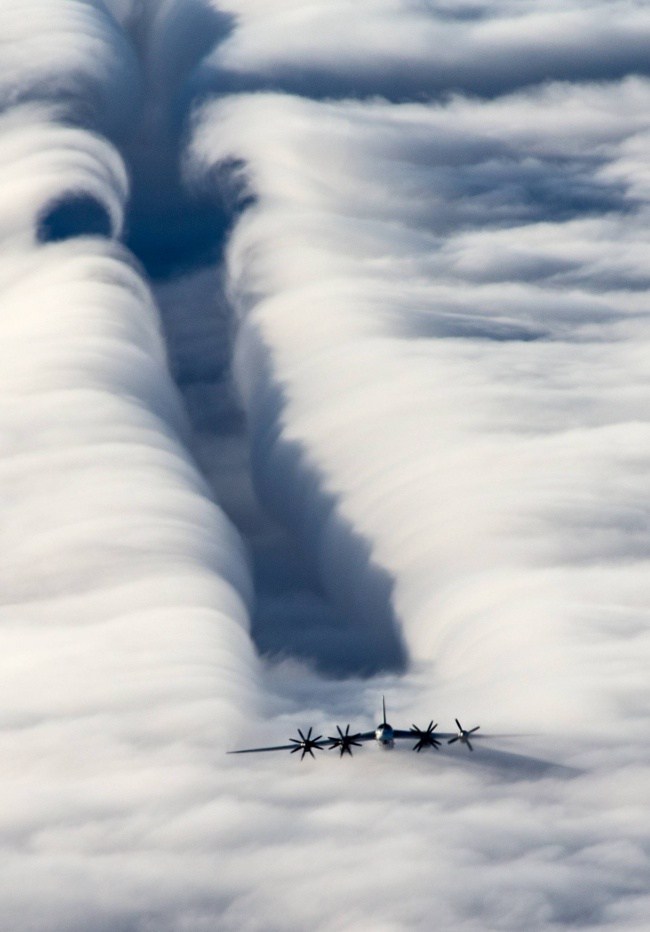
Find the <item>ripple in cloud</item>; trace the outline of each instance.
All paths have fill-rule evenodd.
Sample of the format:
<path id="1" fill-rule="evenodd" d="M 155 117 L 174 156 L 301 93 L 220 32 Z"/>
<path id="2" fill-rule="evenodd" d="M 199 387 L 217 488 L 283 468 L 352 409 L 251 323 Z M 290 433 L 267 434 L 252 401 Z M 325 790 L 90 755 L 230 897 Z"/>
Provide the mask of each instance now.
<path id="1" fill-rule="evenodd" d="M 649 905 L 648 588 L 647 197 L 647 26 L 639 3 L 334 1 L 33 0 L 3 5 L 0 152 L 0 488 L 3 796 L 0 925 L 20 932 L 302 930 L 644 928 Z M 300 727 L 369 729 L 377 720 L 384 691 L 393 725 L 461 722 L 521 735 L 469 753 L 457 743 L 436 753 L 365 749 L 344 760 L 324 749 L 316 762 L 269 754 L 226 757 L 225 749 L 284 742 Z M 212 494 L 217 490 L 253 547 L 252 558 Z M 250 434 L 251 477 L 245 469 L 243 424 Z M 227 398 L 233 368 L 240 398 Z"/>
<path id="2" fill-rule="evenodd" d="M 114 90 L 113 63 L 121 81 L 128 75 L 132 58 L 112 59 L 127 43 L 99 4 L 58 3 L 58 10 L 31 3 L 32 21 L 16 19 L 16 46 L 9 51 L 15 102 L 0 117 L 0 487 L 0 638 L 2 645 L 2 860 L 0 925 L 19 930 L 110 929 L 140 921 L 143 894 L 150 907 L 173 917 L 179 909 L 175 898 L 189 877 L 166 891 L 163 847 L 173 859 L 176 844 L 189 853 L 194 843 L 172 828 L 172 844 L 154 840 L 219 794 L 214 766 L 235 723 L 257 707 L 256 664 L 248 633 L 251 590 L 248 559 L 238 533 L 212 499 L 187 450 L 188 424 L 169 371 L 157 308 L 136 261 L 118 243 L 129 186 L 124 161 L 109 139 L 84 127 L 81 110 L 99 108 L 101 118 L 87 120 L 94 127 L 104 122 Z M 46 40 L 53 44 L 49 65 L 42 55 Z M 37 71 L 48 91 L 34 80 Z"/>
<path id="3" fill-rule="evenodd" d="M 647 135 L 648 82 L 638 77 L 609 84 L 555 84 L 484 102 L 457 97 L 438 105 L 311 101 L 272 93 L 230 97 L 205 107 L 193 141 L 197 171 L 235 164 L 234 184 L 253 200 L 235 228 L 227 253 L 231 297 L 240 316 L 236 371 L 250 418 L 254 475 L 262 498 L 299 536 L 316 563 L 329 595 L 344 606 L 351 630 L 373 631 L 363 612 L 371 603 L 373 565 L 393 581 L 389 600 L 412 663 L 410 683 L 422 689 L 417 701 L 438 709 L 479 710 L 505 726 L 554 734 L 555 755 L 573 739 L 573 763 L 583 772 L 568 780 L 549 771 L 540 790 L 539 769 L 520 767 L 512 756 L 496 780 L 487 759 L 460 779 L 462 801 L 447 796 L 448 821 L 430 813 L 440 834 L 409 835 L 406 824 L 413 800 L 400 794 L 400 825 L 390 832 L 412 852 L 427 835 L 429 878 L 444 928 L 507 928 L 639 923 L 649 865 L 638 839 L 648 764 L 647 723 L 647 581 L 650 520 L 644 488 L 650 454 L 647 408 L 648 319 L 644 292 L 648 210 L 639 140 Z M 424 914 L 394 907 L 387 893 L 381 907 L 365 907 L 402 927 L 424 927 Z M 624 818 L 610 790 L 617 781 L 632 805 Z M 516 823 L 518 854 L 500 852 L 500 843 Z M 457 824 L 451 874 L 441 866 L 450 851 L 445 833 Z M 543 840 L 532 824 L 562 811 Z M 474 860 L 479 852 L 493 884 L 489 893 Z M 353 558 L 355 540 L 365 540 L 369 560 Z M 394 860 L 377 856 L 387 878 Z M 612 868 L 613 850 L 628 853 Z M 593 818 L 577 801 L 591 799 Z M 515 858 L 530 869 L 511 873 Z"/>

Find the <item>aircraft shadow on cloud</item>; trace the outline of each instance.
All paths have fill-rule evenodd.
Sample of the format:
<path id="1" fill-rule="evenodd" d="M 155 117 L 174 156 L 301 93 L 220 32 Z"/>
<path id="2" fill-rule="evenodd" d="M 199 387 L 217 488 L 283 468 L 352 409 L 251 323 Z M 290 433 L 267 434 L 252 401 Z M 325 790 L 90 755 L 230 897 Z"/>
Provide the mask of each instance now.
<path id="1" fill-rule="evenodd" d="M 308 754 L 315 758 L 314 750 L 339 749 L 341 758 L 346 753 L 352 756 L 352 748 L 361 747 L 365 742 L 375 741 L 384 751 L 394 748 L 396 741 L 407 740 L 414 741 L 412 750 L 419 752 L 426 748 L 439 749 L 444 742 L 450 745 L 457 742 L 467 747 L 470 752 L 474 750 L 472 742 L 476 739 L 507 737 L 513 737 L 508 735 L 477 735 L 480 725 L 466 730 L 456 718 L 457 731 L 452 733 L 436 732 L 437 725 L 432 720 L 426 728 L 420 728 L 414 724 L 407 730 L 394 729 L 386 720 L 385 698 L 382 698 L 383 720 L 373 731 L 350 733 L 349 723 L 343 731 L 340 726 L 336 725 L 337 735 L 325 738 L 321 734 L 312 738 L 312 726 L 305 735 L 302 730 L 298 729 L 299 737 L 289 739 L 290 744 L 237 750 L 226 752 L 236 754 L 287 750 L 294 754 L 300 752 L 301 761 Z"/>

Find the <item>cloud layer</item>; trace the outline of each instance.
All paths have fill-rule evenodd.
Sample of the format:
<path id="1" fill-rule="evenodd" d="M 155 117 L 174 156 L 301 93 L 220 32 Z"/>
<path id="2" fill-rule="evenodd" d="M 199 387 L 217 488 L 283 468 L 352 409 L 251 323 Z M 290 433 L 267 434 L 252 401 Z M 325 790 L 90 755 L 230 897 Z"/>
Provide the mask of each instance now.
<path id="1" fill-rule="evenodd" d="M 630 581 L 642 578 L 648 550 L 648 513 L 642 492 L 647 459 L 646 310 L 639 290 L 644 274 L 639 245 L 646 237 L 646 209 L 638 183 L 626 185 L 630 144 L 644 134 L 648 86 L 635 78 L 613 88 L 556 86 L 489 104 L 454 101 L 443 107 L 308 103 L 283 97 L 233 98 L 208 110 L 196 145 L 214 158 L 244 158 L 258 204 L 239 223 L 230 250 L 232 288 L 245 322 L 240 340 L 240 380 L 251 411 L 259 488 L 276 509 L 314 545 L 332 597 L 359 603 L 361 571 L 345 548 L 356 532 L 371 543 L 372 557 L 398 582 L 394 600 L 413 657 L 436 659 L 437 675 L 454 685 L 459 653 L 466 653 L 460 690 L 469 674 L 491 683 L 490 698 L 506 713 L 515 685 L 528 684 L 532 714 L 541 715 L 548 700 L 549 669 L 560 679 L 551 691 L 560 706 L 581 704 L 588 720 L 604 687 L 598 670 L 591 684 L 579 681 L 574 670 L 584 668 L 574 614 L 589 616 L 605 573 L 611 599 L 642 625 L 643 597 Z M 488 653 L 475 648 L 494 626 L 503 629 Z M 562 123 L 579 111 L 568 140 Z M 506 675 L 503 665 L 514 650 L 518 662 Z M 621 287 L 638 275 L 639 287 Z"/>
<path id="2" fill-rule="evenodd" d="M 424 99 L 459 91 L 489 97 L 548 80 L 614 80 L 631 73 L 647 73 L 650 32 L 643 4 L 630 0 L 608 3 L 598 0 L 569 4 L 556 0 L 542 4 L 534 0 L 492 0 L 464 3 L 430 0 L 285 0 L 271 4 L 254 0 L 229 0 L 212 5 L 233 15 L 238 27 L 205 64 L 216 71 L 223 86 L 285 90 L 314 97 L 381 95 L 393 100 Z"/>
<path id="3" fill-rule="evenodd" d="M 647 298 L 648 135 L 647 22 L 639 3 L 252 2 L 55 2 L 3 6 L 0 138 L 0 476 L 3 798 L 0 926 L 17 930 L 337 930 L 462 929 L 643 928 L 650 904 L 648 689 L 648 321 Z M 296 727 L 372 726 L 384 691 L 394 725 L 462 722 L 521 737 L 419 755 L 366 748 L 349 761 L 323 750 L 317 763 L 269 754 L 225 757 L 228 747 L 284 742 Z"/>
<path id="4" fill-rule="evenodd" d="M 123 159 L 110 142 L 81 125 L 105 125 L 119 103 L 110 63 L 121 83 L 128 78 L 131 56 L 112 61 L 128 42 L 104 12 L 87 4 L 61 3 L 59 13 L 34 4 L 29 27 L 15 14 L 17 35 L 8 54 L 16 104 L 0 116 L 0 256 L 1 514 L 2 763 L 2 925 L 16 929 L 114 928 L 137 911 L 143 879 L 138 879 L 145 835 L 177 807 L 189 808 L 233 722 L 256 704 L 255 661 L 247 632 L 251 594 L 248 561 L 238 534 L 216 505 L 186 450 L 188 423 L 169 373 L 159 318 L 149 288 L 131 255 L 107 236 L 86 236 L 82 225 L 49 242 L 41 224 L 54 208 L 84 196 L 104 211 L 114 237 L 122 230 L 128 183 Z M 51 43 L 51 60 L 37 50 Z"/>
<path id="5" fill-rule="evenodd" d="M 440 106 L 311 102 L 273 94 L 230 98 L 206 108 L 194 144 L 203 163 L 238 162 L 234 183 L 256 198 L 236 227 L 228 252 L 232 297 L 241 317 L 236 371 L 252 424 L 254 473 L 261 496 L 310 549 L 332 602 L 340 606 L 350 629 L 368 632 L 377 613 L 377 574 L 392 581 L 394 618 L 413 662 L 425 669 L 425 692 L 434 708 L 488 709 L 499 724 L 583 735 L 575 761 L 590 761 L 580 789 L 608 811 L 594 848 L 607 852 L 617 805 L 603 788 L 614 780 L 632 797 L 647 763 L 645 670 L 648 664 L 647 589 L 649 515 L 644 490 L 650 452 L 647 418 L 648 325 L 642 243 L 648 239 L 643 150 L 649 89 L 645 80 L 634 77 L 608 86 L 555 84 L 484 103 L 457 97 Z M 547 845 L 557 852 L 557 879 L 571 877 L 573 856 L 553 846 L 572 833 L 574 783 L 557 779 L 551 792 L 562 811 L 550 841 L 522 828 L 521 851 L 531 871 L 515 880 L 497 869 L 496 837 L 485 841 L 499 908 L 508 900 L 513 912 L 494 912 L 485 891 L 460 905 L 449 886 L 435 894 L 443 927 L 502 928 L 623 924 L 641 922 L 641 905 L 587 867 L 568 889 L 557 886 L 546 869 Z M 515 796 L 540 815 L 544 807 L 533 784 L 522 795 L 508 782 L 502 802 L 508 811 Z M 458 874 L 469 869 L 474 844 L 457 848 Z M 624 831 L 631 844 L 643 815 L 637 808 Z M 394 920 L 400 927 L 424 923 L 405 908 Z M 439 881 L 438 839 L 425 861 Z M 628 742 L 637 742 L 634 768 L 626 764 Z M 369 654 L 377 641 L 363 634 Z"/>

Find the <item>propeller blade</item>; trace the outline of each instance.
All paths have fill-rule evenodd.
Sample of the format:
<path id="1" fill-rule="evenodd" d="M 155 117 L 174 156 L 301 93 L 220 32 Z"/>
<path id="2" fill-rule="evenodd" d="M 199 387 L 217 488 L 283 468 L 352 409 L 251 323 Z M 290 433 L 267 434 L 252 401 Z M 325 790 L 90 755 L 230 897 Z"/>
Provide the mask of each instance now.
<path id="1" fill-rule="evenodd" d="M 424 740 L 422 739 L 414 745 L 413 749 L 419 753 L 423 748 L 427 747 L 431 747 L 438 750 L 440 746 L 440 742 L 433 740 Z"/>
<path id="2" fill-rule="evenodd" d="M 420 729 L 417 725 L 413 724 L 410 730 L 414 737 L 418 739 L 412 749 L 418 752 L 426 747 L 432 747 L 437 750 L 441 744 L 433 734 L 434 730 L 437 726 L 432 719 L 426 729 Z"/>
<path id="3" fill-rule="evenodd" d="M 462 744 L 466 744 L 470 751 L 473 751 L 473 747 L 468 737 L 479 730 L 480 726 L 476 726 L 473 728 L 468 730 L 463 728 L 459 720 L 455 718 L 456 725 L 458 726 L 459 734 L 448 740 L 448 744 L 452 744 L 459 740 Z"/>
<path id="4" fill-rule="evenodd" d="M 350 734 L 350 724 L 348 723 L 344 731 L 337 724 L 336 729 L 338 733 L 338 737 L 330 736 L 326 739 L 330 742 L 329 749 L 339 748 L 341 758 L 346 752 L 352 757 L 352 747 L 361 747 L 361 743 L 357 740 L 360 736 L 360 733 Z"/>
<path id="5" fill-rule="evenodd" d="M 302 761 L 308 752 L 314 759 L 313 748 L 321 750 L 324 748 L 319 743 L 323 735 L 312 738 L 313 727 L 310 727 L 306 735 L 298 728 L 299 739 L 291 738 L 290 740 L 295 747 L 291 748 L 291 744 L 287 746 L 292 754 L 302 750 L 301 759 Z"/>

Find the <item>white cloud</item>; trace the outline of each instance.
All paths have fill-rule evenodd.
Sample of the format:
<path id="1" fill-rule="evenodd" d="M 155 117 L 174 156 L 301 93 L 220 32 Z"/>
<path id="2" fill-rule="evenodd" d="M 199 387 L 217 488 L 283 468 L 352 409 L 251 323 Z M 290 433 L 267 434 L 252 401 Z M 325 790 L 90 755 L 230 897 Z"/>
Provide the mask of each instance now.
<path id="1" fill-rule="evenodd" d="M 117 151 L 101 136 L 65 125 L 57 108 L 26 104 L 12 109 L 0 117 L 0 130 L 3 138 L 0 160 L 2 207 L 0 218 L 0 234 L 5 248 L 32 245 L 39 233 L 39 225 L 45 216 L 59 205 L 83 195 L 105 209 L 113 235 L 119 236 L 123 228 L 124 206 L 128 193 L 128 180 L 123 162 Z"/>
<path id="2" fill-rule="evenodd" d="M 9 57 L 18 99 L 54 96 L 55 104 L 32 101 L 9 109 L 1 118 L 0 197 L 0 332 L 0 487 L 2 710 L 1 840 L 3 864 L 1 925 L 15 929 L 112 928 L 141 905 L 146 865 L 141 852 L 160 815 L 193 808 L 211 783 L 215 747 L 221 748 L 234 722 L 256 705 L 255 661 L 247 630 L 251 592 L 247 555 L 237 532 L 213 502 L 185 447 L 189 427 L 169 374 L 159 318 L 149 289 L 128 253 L 104 236 L 46 236 L 38 229 L 44 216 L 84 195 L 107 212 L 115 236 L 121 232 L 128 184 L 122 157 L 103 137 L 69 124 L 71 111 L 61 87 L 75 87 L 84 106 L 92 103 L 94 81 L 102 85 L 101 124 L 113 79 L 103 71 L 111 40 L 100 28 L 91 43 L 92 8 L 85 4 L 59 4 L 61 29 L 69 28 L 72 52 L 49 28 L 52 11 L 34 7 L 30 28 L 20 22 Z M 34 72 L 45 77 L 61 66 L 48 94 L 32 94 Z M 53 44 L 54 65 L 36 54 L 46 35 Z M 76 49 L 81 51 L 89 74 L 78 82 Z"/>
<path id="3" fill-rule="evenodd" d="M 635 71 L 647 72 L 649 32 L 643 5 L 631 0 L 605 4 L 600 0 L 569 4 L 556 0 L 542 4 L 536 0 L 511 2 L 441 3 L 428 0 L 292 0 L 270 3 L 257 0 L 219 0 L 213 7 L 230 12 L 238 25 L 229 39 L 215 51 L 211 64 L 224 72 L 270 82 L 273 87 L 318 97 L 379 94 L 398 99 L 442 94 L 457 90 L 488 96 L 550 79 L 593 80 L 618 78 Z"/>
<path id="4" fill-rule="evenodd" d="M 137 116 L 141 87 L 136 60 L 131 46 L 100 0 L 50 0 L 46 5 L 39 0 L 5 0 L 0 11 L 0 35 L 3 39 L 0 81 L 0 108 L 31 100 L 54 101 L 67 110 L 70 117 L 108 132 L 122 134 Z"/>
<path id="5" fill-rule="evenodd" d="M 648 83 L 633 78 L 616 85 L 554 86 L 486 103 L 457 99 L 440 106 L 310 102 L 278 95 L 234 96 L 206 107 L 195 137 L 195 156 L 207 166 L 240 159 L 239 178 L 256 200 L 237 225 L 228 252 L 232 295 L 241 316 L 237 372 L 252 421 L 254 469 L 260 492 L 314 553 L 329 595 L 353 626 L 370 633 L 378 578 L 394 580 L 394 608 L 412 658 L 422 665 L 432 708 L 487 711 L 502 726 L 576 734 L 587 774 L 575 780 L 550 779 L 540 800 L 537 784 L 503 785 L 487 807 L 482 777 L 454 816 L 457 889 L 436 860 L 440 837 L 426 858 L 444 928 L 511 928 L 606 924 L 616 901 L 641 890 L 649 867 L 636 842 L 641 809 L 622 824 L 605 787 L 617 776 L 632 794 L 647 764 L 646 721 L 648 514 L 644 485 L 650 454 L 647 409 L 648 323 L 643 288 L 647 207 L 629 147 L 647 128 Z M 599 863 L 604 852 L 608 862 L 637 864 L 636 880 L 622 891 Z M 387 896 L 377 913 L 400 928 L 424 922 Z M 600 801 L 597 820 L 575 816 L 582 792 Z M 420 837 L 407 841 L 405 802 L 400 795 L 400 827 L 390 831 L 413 853 Z M 626 769 L 626 743 L 637 740 L 636 763 Z M 505 853 L 499 851 L 500 828 L 508 824 Z M 301 915 L 293 925 L 317 921 Z M 474 790 L 483 802 L 468 804 Z"/>
<path id="6" fill-rule="evenodd" d="M 0 926 L 18 930 L 340 930 L 573 928 L 640 929 L 648 912 L 647 494 L 647 138 L 648 84 L 641 76 L 585 85 L 585 78 L 622 78 L 648 58 L 642 4 L 252 3 L 220 4 L 212 20 L 204 3 L 57 2 L 4 5 L 0 28 L 13 36 L 1 74 L 0 209 L 0 481 L 2 728 Z M 235 194 L 253 198 L 235 225 L 226 260 L 231 298 L 240 320 L 235 365 L 251 428 L 252 467 L 258 490 L 290 528 L 284 534 L 258 511 L 243 471 L 242 437 L 227 424 L 228 324 L 218 269 L 199 268 L 158 285 L 165 331 L 141 267 L 107 236 L 46 236 L 42 219 L 82 194 L 104 211 L 113 238 L 139 221 L 142 243 L 183 246 L 196 224 L 210 225 L 204 186 L 226 184 L 237 159 Z M 470 754 L 457 745 L 432 754 L 359 752 L 352 761 L 323 750 L 318 762 L 272 755 L 225 757 L 225 748 L 286 740 L 300 726 L 370 728 L 384 690 L 394 724 L 440 720 L 529 733 Z M 182 117 L 206 89 L 262 87 L 267 81 L 303 95 L 237 95 L 201 110 L 193 139 L 195 202 L 175 184 Z M 197 448 L 210 479 L 264 557 L 256 578 L 278 576 L 276 592 L 251 592 L 248 554 L 191 460 Z M 400 659 L 395 622 L 412 657 L 407 675 L 331 681 L 297 662 L 310 652 L 339 674 Z M 442 93 L 441 105 L 309 101 L 349 93 L 411 98 Z M 256 595 L 258 642 L 289 657 L 269 665 L 256 660 L 247 628 Z M 570 79 L 481 102 L 458 91 L 490 95 L 545 77 Z M 192 416 L 193 436 L 167 368 L 169 353 Z M 99 232 L 82 211 L 63 233 Z M 142 82 L 148 87 L 143 123 L 134 116 Z M 127 173 L 135 164 L 133 205 L 129 214 Z M 198 64 L 231 27 L 231 38 Z"/>

